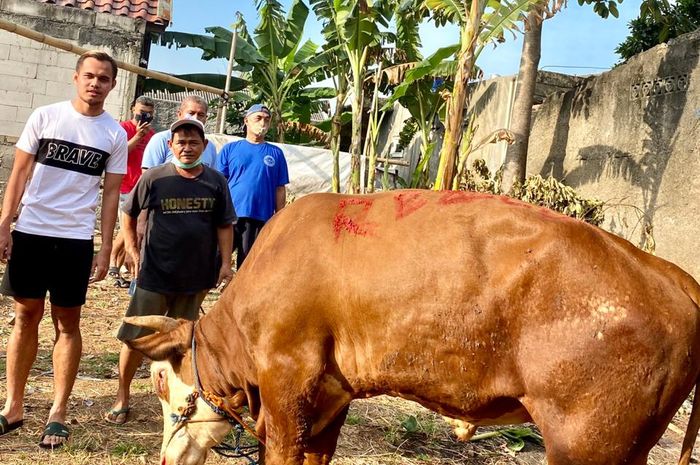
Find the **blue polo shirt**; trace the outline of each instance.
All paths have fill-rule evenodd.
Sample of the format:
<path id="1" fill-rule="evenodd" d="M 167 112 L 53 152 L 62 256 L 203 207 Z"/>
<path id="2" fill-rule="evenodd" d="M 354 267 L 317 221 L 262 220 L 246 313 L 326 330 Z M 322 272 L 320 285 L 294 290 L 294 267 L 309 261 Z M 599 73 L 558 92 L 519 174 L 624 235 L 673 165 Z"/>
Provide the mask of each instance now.
<path id="1" fill-rule="evenodd" d="M 164 130 L 153 135 L 145 148 L 141 165 L 142 168 L 152 168 L 171 161 L 173 154 L 168 145 L 168 141 L 171 140 L 172 135 L 170 130 Z M 202 163 L 215 169 L 216 149 L 213 143 L 209 141 L 202 154 Z"/>
<path id="2" fill-rule="evenodd" d="M 281 149 L 267 142 L 255 144 L 244 139 L 228 143 L 220 151 L 216 159 L 216 168 L 226 177 L 236 213 L 239 217 L 256 219 L 262 221 L 266 221 L 275 213 L 276 189 L 289 183 L 287 164 Z"/>

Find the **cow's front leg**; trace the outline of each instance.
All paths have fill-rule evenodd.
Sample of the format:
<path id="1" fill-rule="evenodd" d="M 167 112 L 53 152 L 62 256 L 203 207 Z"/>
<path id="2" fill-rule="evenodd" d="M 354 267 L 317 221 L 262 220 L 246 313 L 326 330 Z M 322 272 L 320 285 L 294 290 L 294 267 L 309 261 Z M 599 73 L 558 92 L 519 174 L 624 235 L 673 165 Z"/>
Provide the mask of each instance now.
<path id="1" fill-rule="evenodd" d="M 283 411 L 266 411 L 267 419 L 267 430 L 266 443 L 264 449 L 264 461 L 265 465 L 302 465 L 304 461 L 303 432 L 303 422 L 298 419 L 287 414 Z"/>
<path id="2" fill-rule="evenodd" d="M 309 439 L 305 454 L 304 465 L 328 465 L 330 462 L 336 449 L 339 435 L 348 413 L 349 406 L 348 404 L 323 431 Z"/>
<path id="3" fill-rule="evenodd" d="M 308 426 L 304 418 L 300 400 L 289 392 L 281 391 L 277 389 L 271 390 L 275 395 L 266 393 L 264 388 L 261 388 L 261 397 L 262 403 L 260 416 L 264 418 L 265 432 L 264 463 L 268 465 L 302 465 L 304 458 L 304 440 L 308 435 Z"/>

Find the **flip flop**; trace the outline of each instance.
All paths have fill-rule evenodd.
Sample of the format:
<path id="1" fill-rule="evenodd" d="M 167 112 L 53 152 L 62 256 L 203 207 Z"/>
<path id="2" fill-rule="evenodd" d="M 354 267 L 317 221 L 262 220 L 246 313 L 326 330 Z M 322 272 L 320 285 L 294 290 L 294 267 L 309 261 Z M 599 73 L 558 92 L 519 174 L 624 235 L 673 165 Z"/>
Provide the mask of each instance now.
<path id="1" fill-rule="evenodd" d="M 70 432 L 66 425 L 58 422 L 49 422 L 46 426 L 40 438 L 39 445 L 40 448 L 47 449 L 56 450 L 62 447 L 67 441 L 70 435 Z M 43 443 L 44 438 L 48 436 L 55 436 L 59 437 L 66 438 L 66 441 L 55 445 Z"/>
<path id="2" fill-rule="evenodd" d="M 23 420 L 21 420 L 11 423 L 8 422 L 6 418 L 2 415 L 0 415 L 0 436 L 4 435 L 10 432 L 23 426 Z"/>
<path id="3" fill-rule="evenodd" d="M 121 425 L 125 424 L 128 420 L 129 413 L 130 411 L 130 407 L 125 407 L 120 409 L 113 409 L 107 412 L 104 416 L 105 421 L 109 423 L 117 425 Z M 124 420 L 120 422 L 116 420 L 120 415 L 124 415 Z"/>
<path id="4" fill-rule="evenodd" d="M 116 277 L 118 278 L 115 278 L 114 286 L 116 287 L 123 288 L 129 288 L 131 283 L 132 282 L 121 277 Z"/>

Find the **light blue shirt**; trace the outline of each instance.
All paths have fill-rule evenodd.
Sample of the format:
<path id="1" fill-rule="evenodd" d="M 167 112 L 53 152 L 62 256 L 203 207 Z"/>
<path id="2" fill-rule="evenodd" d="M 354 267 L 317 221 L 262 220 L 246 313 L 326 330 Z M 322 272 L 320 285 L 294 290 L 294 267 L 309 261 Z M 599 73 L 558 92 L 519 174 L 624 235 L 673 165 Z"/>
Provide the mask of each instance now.
<path id="1" fill-rule="evenodd" d="M 168 141 L 171 140 L 171 130 L 166 130 L 154 134 L 145 148 L 143 158 L 141 164 L 142 168 L 152 168 L 164 164 L 172 159 L 173 154 L 168 145 Z M 212 168 L 216 168 L 216 149 L 213 143 L 209 141 L 202 154 L 202 163 Z"/>

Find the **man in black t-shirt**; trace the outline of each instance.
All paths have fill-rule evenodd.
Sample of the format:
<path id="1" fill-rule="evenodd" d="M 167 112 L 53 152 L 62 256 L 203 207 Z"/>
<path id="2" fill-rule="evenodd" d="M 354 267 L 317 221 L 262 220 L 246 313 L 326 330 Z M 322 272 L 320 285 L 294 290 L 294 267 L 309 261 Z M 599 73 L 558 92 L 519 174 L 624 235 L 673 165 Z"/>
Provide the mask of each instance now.
<path id="1" fill-rule="evenodd" d="M 202 164 L 201 155 L 207 143 L 203 125 L 196 119 L 181 119 L 171 125 L 172 139 L 169 144 L 174 155 L 171 162 L 148 170 L 141 177 L 122 207 L 126 250 L 131 260 L 132 276 L 137 276 L 137 283 L 126 316 L 164 315 L 174 318 L 197 319 L 200 306 L 209 289 L 229 282 L 232 277 L 231 264 L 233 224 L 237 220 L 225 178 L 219 172 Z M 129 387 L 136 370 L 140 366 L 142 355 L 123 344 L 120 355 L 119 370 L 119 387 L 113 408 L 105 416 L 106 421 L 121 424 L 127 420 L 129 409 Z M 124 342 L 149 334 L 148 330 L 124 323 L 116 336 Z M 141 251 L 137 250 L 136 227 L 140 211 L 147 211 L 147 227 Z M 217 266 L 217 244 L 223 259 L 221 264 Z"/>

